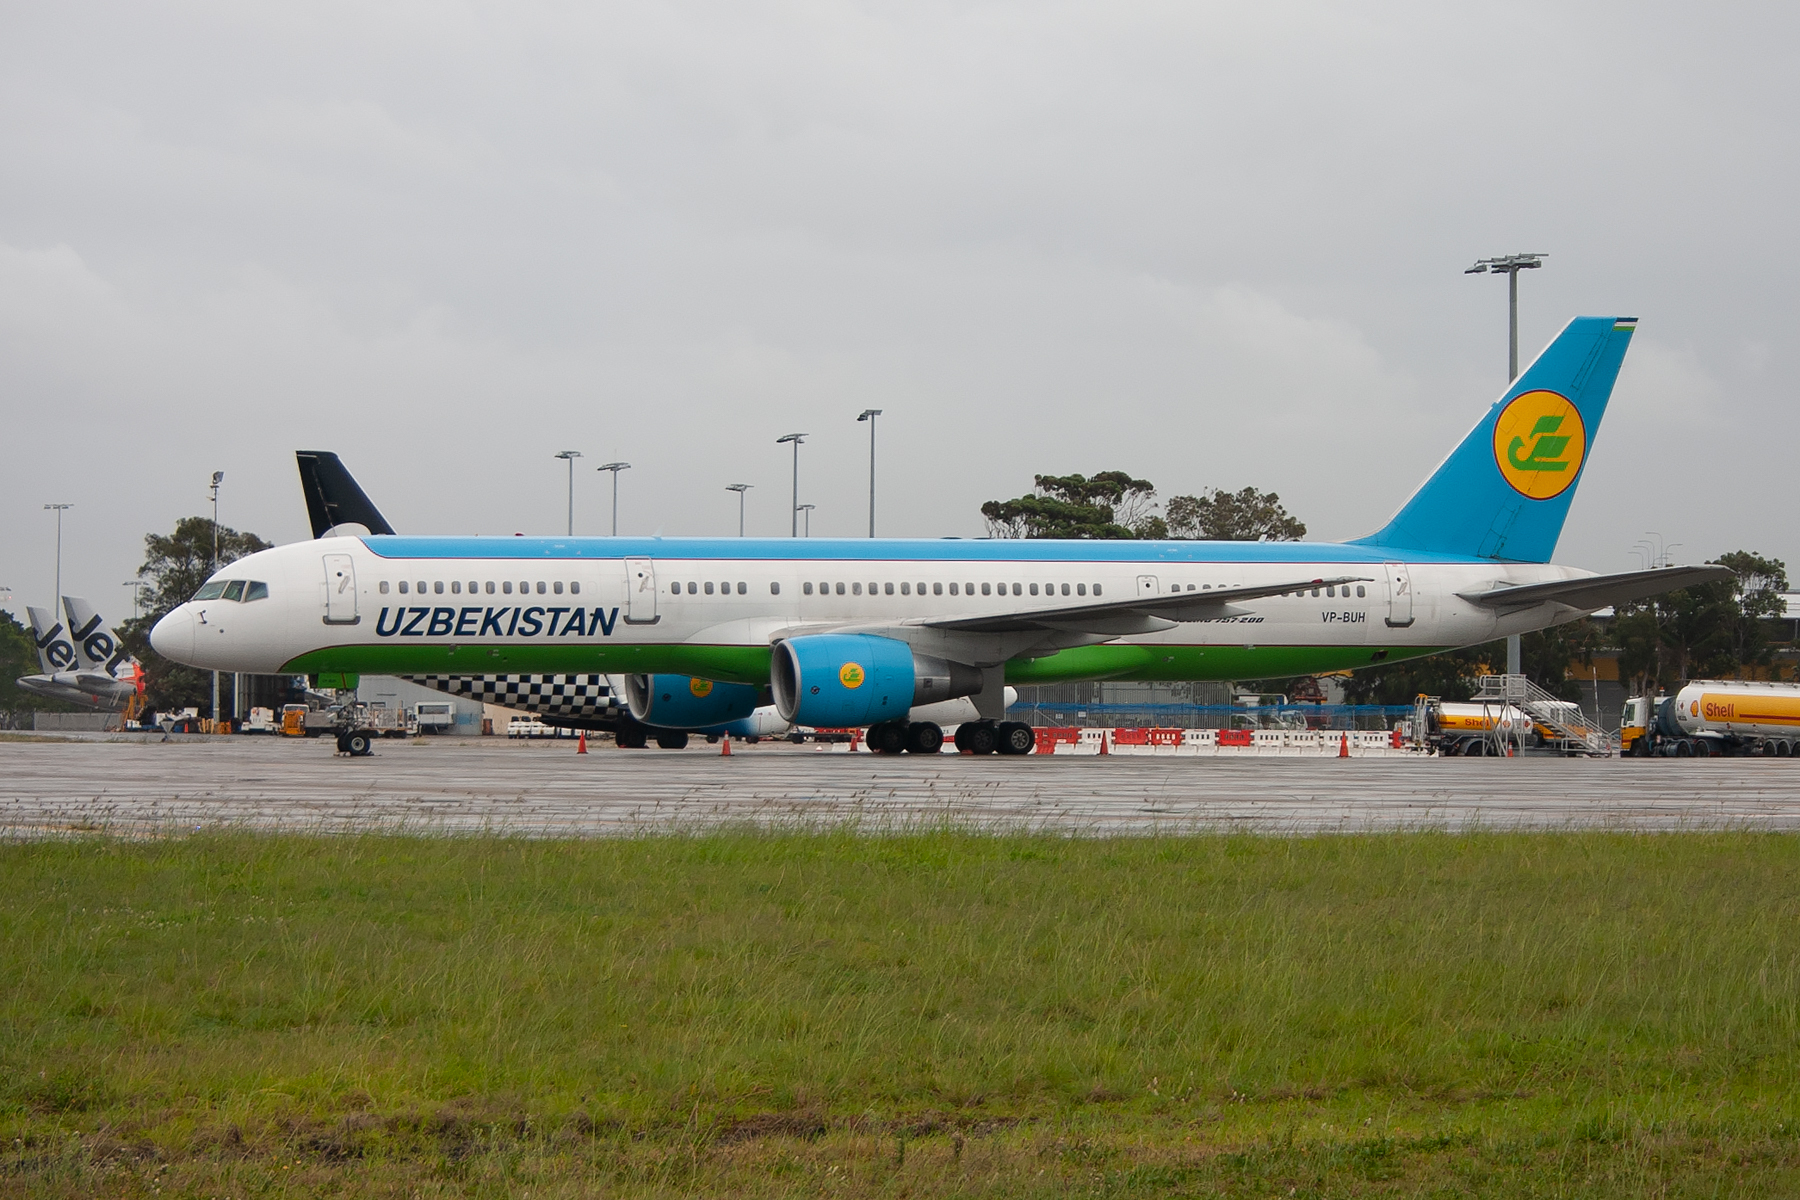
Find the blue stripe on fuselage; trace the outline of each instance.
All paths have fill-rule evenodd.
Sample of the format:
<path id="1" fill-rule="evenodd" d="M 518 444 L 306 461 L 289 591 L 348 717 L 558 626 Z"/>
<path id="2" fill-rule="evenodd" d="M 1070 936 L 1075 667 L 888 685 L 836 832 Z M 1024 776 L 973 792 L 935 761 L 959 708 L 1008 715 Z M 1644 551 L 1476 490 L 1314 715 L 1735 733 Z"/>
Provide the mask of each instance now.
<path id="1" fill-rule="evenodd" d="M 359 538 L 376 554 L 388 559 L 616 560 L 628 557 L 688 560 L 995 562 L 1195 563 L 1378 563 L 1398 559 L 1414 563 L 1455 563 L 1480 561 L 1456 555 L 1384 551 L 1379 547 L 1341 543 L 1182 541 L 988 539 L 830 539 L 437 537 L 379 535 Z"/>

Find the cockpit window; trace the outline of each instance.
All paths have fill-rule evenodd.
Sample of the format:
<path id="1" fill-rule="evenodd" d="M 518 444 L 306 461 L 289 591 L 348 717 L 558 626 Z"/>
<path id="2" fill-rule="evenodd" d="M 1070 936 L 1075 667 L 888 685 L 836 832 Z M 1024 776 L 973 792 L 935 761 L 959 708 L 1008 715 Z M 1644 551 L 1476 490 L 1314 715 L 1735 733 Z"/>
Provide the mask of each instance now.
<path id="1" fill-rule="evenodd" d="M 269 592 L 267 582 L 253 581 L 247 585 L 243 598 L 245 603 L 268 598 Z"/>
<path id="2" fill-rule="evenodd" d="M 243 600 L 243 594 L 245 581 L 238 580 L 228 582 L 221 598 L 232 601 L 239 601 Z"/>
<path id="3" fill-rule="evenodd" d="M 207 583 L 194 595 L 193 600 L 202 601 L 217 599 L 224 593 L 227 585 L 225 581 L 212 581 Z"/>

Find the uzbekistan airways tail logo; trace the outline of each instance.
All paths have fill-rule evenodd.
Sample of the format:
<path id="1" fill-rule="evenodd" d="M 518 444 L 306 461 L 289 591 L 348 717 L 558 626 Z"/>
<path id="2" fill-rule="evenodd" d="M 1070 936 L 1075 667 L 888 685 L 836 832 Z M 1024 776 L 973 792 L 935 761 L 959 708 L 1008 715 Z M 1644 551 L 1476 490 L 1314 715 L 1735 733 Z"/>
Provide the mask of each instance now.
<path id="1" fill-rule="evenodd" d="M 843 664 L 840 669 L 839 676 L 841 685 L 847 689 L 855 689 L 860 687 L 865 679 L 865 672 L 860 664 L 850 661 Z"/>
<path id="2" fill-rule="evenodd" d="M 1501 474 L 1516 491 L 1532 499 L 1546 500 L 1561 494 L 1572 485 L 1585 457 L 1585 428 L 1577 408 L 1562 395 L 1546 390 L 1535 390 L 1519 394 L 1504 407 L 1495 426 L 1494 455 Z"/>

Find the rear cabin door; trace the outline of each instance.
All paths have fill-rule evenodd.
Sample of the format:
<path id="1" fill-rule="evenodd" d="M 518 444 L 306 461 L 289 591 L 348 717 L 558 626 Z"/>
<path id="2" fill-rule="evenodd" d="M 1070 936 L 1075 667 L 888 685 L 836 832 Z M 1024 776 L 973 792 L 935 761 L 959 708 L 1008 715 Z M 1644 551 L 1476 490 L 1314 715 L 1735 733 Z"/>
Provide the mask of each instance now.
<path id="1" fill-rule="evenodd" d="M 629 624 L 655 624 L 660 619 L 657 611 L 658 591 L 653 560 L 646 558 L 626 558 L 625 565 L 627 580 L 627 596 L 625 620 Z"/>
<path id="2" fill-rule="evenodd" d="M 344 554 L 325 554 L 322 561 L 327 584 L 324 623 L 338 625 L 352 625 L 358 623 L 357 593 L 352 555 Z"/>
<path id="3" fill-rule="evenodd" d="M 1137 580 L 1137 598 L 1146 598 L 1156 596 L 1159 592 L 1159 581 L 1156 575 L 1138 575 Z"/>
<path id="4" fill-rule="evenodd" d="M 1386 563 L 1385 568 L 1389 602 L 1389 613 L 1385 623 L 1392 628 L 1410 627 L 1414 620 L 1414 601 L 1408 565 L 1402 563 Z"/>

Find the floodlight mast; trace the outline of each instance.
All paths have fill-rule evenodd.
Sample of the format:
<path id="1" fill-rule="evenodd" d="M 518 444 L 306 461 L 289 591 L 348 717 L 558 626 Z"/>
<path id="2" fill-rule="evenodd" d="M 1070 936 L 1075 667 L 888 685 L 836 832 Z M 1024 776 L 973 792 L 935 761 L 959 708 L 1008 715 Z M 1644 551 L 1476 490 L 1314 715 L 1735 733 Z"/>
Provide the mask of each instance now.
<path id="1" fill-rule="evenodd" d="M 777 439 L 777 444 L 791 443 L 793 447 L 793 493 L 791 517 L 791 537 L 797 538 L 799 533 L 798 470 L 798 449 L 808 435 L 804 433 L 790 433 Z"/>
<path id="2" fill-rule="evenodd" d="M 582 453 L 576 450 L 562 450 L 553 457 L 567 461 L 568 470 L 568 498 L 566 535 L 572 537 L 573 494 L 573 465 L 574 459 L 581 457 Z"/>
<path id="3" fill-rule="evenodd" d="M 798 509 L 805 514 L 805 519 L 804 536 L 810 539 L 810 515 L 816 506 L 810 503 L 803 505 L 799 505 Z"/>
<path id="4" fill-rule="evenodd" d="M 1540 268 L 1548 253 L 1518 253 L 1477 261 L 1465 274 L 1491 273 L 1507 275 L 1509 283 L 1509 383 L 1518 377 L 1518 274 L 1520 270 Z"/>
<path id="5" fill-rule="evenodd" d="M 618 473 L 625 469 L 630 469 L 631 464 L 620 461 L 604 464 L 598 467 L 596 471 L 610 472 L 612 476 L 612 500 L 611 533 L 613 537 L 617 537 L 617 527 Z"/>
<path id="6" fill-rule="evenodd" d="M 876 419 L 884 410 L 876 409 L 866 409 L 857 418 L 858 422 L 867 421 L 870 425 L 871 440 L 870 467 L 869 536 L 872 540 L 875 536 L 876 492 Z"/>
<path id="7" fill-rule="evenodd" d="M 55 595 L 53 599 L 53 606 L 60 609 L 61 599 L 60 575 L 62 539 L 62 513 L 73 507 L 73 503 L 51 503 L 43 505 L 43 509 L 55 511 L 56 517 Z"/>
<path id="8" fill-rule="evenodd" d="M 754 486 L 746 483 L 735 483 L 726 486 L 726 490 L 737 493 L 740 500 L 740 525 L 739 534 L 740 538 L 745 536 L 744 502 L 746 492 Z"/>

